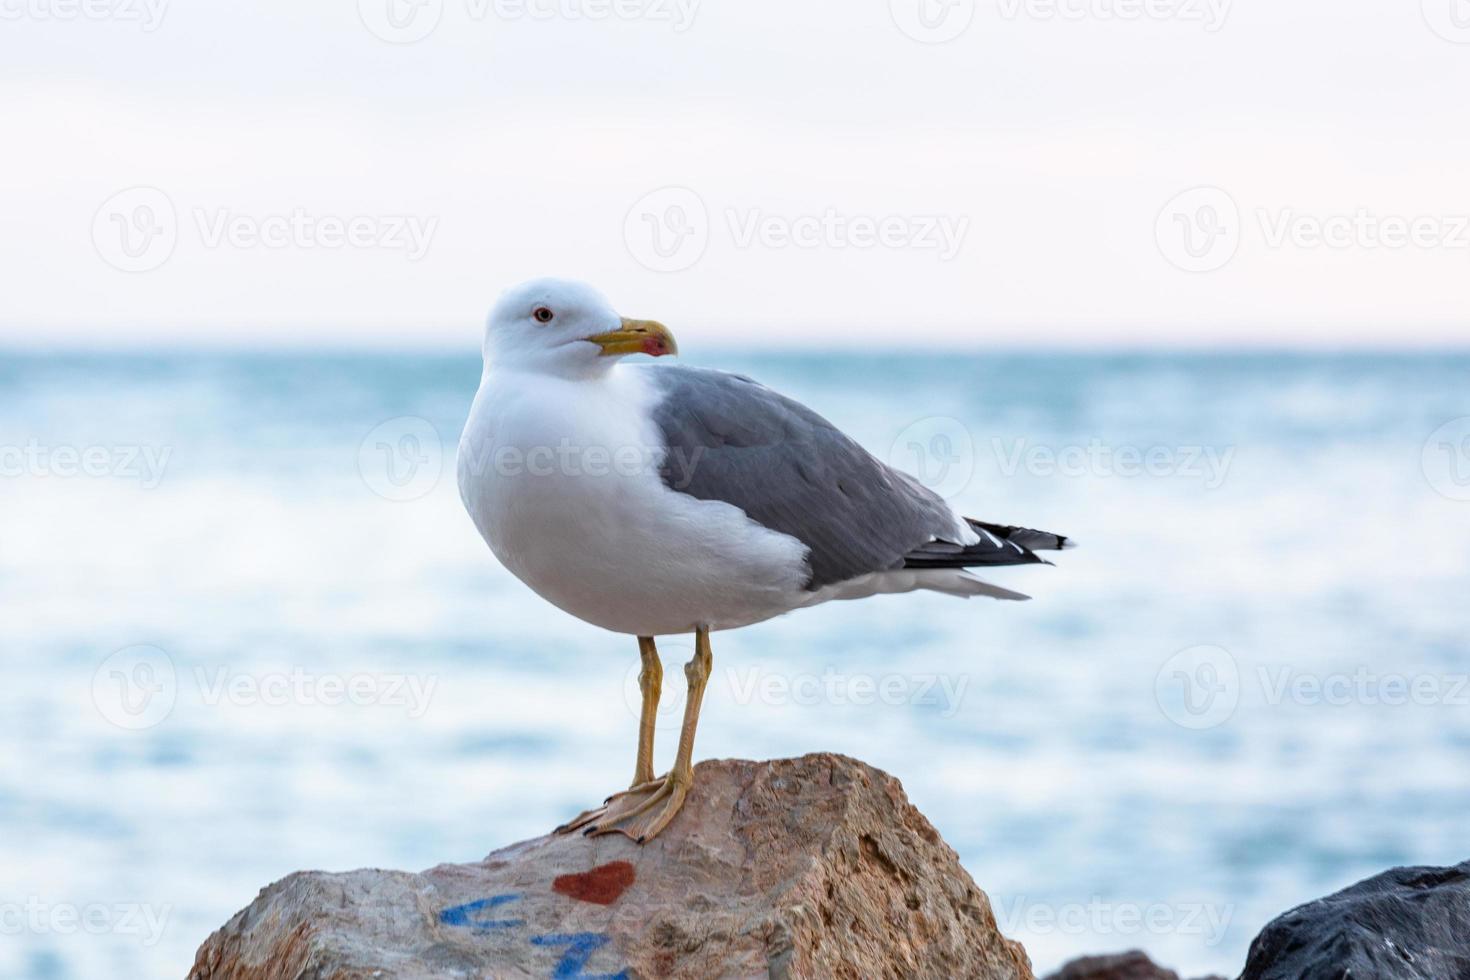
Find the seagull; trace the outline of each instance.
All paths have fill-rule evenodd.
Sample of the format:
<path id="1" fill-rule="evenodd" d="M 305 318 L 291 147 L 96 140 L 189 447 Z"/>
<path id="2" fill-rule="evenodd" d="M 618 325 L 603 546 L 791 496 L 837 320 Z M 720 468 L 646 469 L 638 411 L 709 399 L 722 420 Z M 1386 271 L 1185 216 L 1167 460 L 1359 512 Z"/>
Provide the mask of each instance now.
<path id="1" fill-rule="evenodd" d="M 712 670 L 711 632 L 742 627 L 824 602 L 927 590 L 963 597 L 1029 598 L 976 577 L 972 568 L 1046 563 L 1036 552 L 1071 547 L 1066 536 L 963 518 L 916 479 L 885 464 L 814 411 L 744 376 L 712 369 L 625 359 L 638 353 L 658 358 L 678 353 L 673 334 L 659 322 L 624 318 L 593 287 L 570 280 L 538 279 L 507 290 L 491 311 L 484 336 L 482 378 L 458 447 L 457 478 L 463 503 L 481 536 L 502 565 L 543 598 L 582 621 L 638 639 L 642 704 L 633 785 L 556 829 L 558 833 L 622 834 L 641 844 L 661 833 L 680 810 L 693 784 L 693 746 L 703 695 Z M 652 756 L 662 670 L 654 639 L 693 633 L 695 654 L 685 668 L 688 696 L 673 768 L 656 778 Z"/>

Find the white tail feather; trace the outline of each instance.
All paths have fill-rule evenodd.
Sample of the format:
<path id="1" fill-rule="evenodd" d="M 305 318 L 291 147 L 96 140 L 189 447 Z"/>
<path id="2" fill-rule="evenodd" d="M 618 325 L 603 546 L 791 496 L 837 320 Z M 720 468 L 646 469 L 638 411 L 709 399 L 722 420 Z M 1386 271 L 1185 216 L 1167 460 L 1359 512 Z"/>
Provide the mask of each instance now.
<path id="1" fill-rule="evenodd" d="M 898 594 L 921 590 L 934 591 L 963 598 L 982 596 L 1014 601 L 1027 601 L 1030 596 L 1000 587 L 980 579 L 964 569 L 945 568 L 941 569 L 904 569 L 875 573 L 824 587 L 811 594 L 803 606 L 814 605 L 833 600 L 848 600 L 883 594 Z"/>
<path id="2" fill-rule="evenodd" d="M 997 599 L 1013 601 L 1028 601 L 1033 598 L 1028 595 L 1010 590 L 982 580 L 967 572 L 957 571 L 944 582 L 925 582 L 922 587 L 966 598 L 973 596 L 985 596 Z"/>

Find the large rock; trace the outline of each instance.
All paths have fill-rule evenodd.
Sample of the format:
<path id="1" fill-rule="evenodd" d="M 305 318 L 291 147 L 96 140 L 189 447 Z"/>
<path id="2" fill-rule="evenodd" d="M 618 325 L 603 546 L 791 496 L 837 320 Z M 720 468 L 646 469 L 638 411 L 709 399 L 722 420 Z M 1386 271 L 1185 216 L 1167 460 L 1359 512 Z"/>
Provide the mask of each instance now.
<path id="1" fill-rule="evenodd" d="M 364 978 L 600 977 L 604 978 L 831 977 L 1032 980 L 1024 949 L 1000 935 L 990 904 L 928 821 L 908 802 L 897 780 L 856 760 L 823 754 L 767 763 L 724 761 L 702 763 L 686 807 L 661 836 L 641 847 L 622 837 L 547 836 L 504 848 L 477 864 L 440 866 L 420 874 L 367 870 L 343 874 L 297 873 L 269 887 L 203 944 L 190 980 L 358 980 Z"/>
<path id="2" fill-rule="evenodd" d="M 1242 980 L 1296 980 L 1300 978 L 1398 980 L 1463 980 L 1470 977 L 1470 861 L 1451 868 L 1401 868 L 1388 871 L 1335 894 L 1295 909 L 1272 921 L 1252 943 Z"/>

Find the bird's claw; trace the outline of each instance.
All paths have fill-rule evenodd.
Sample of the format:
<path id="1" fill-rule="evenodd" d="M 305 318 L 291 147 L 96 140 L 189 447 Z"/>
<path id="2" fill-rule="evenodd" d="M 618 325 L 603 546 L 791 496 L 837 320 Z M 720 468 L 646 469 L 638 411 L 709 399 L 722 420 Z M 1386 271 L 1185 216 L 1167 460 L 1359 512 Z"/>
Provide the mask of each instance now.
<path id="1" fill-rule="evenodd" d="M 597 837 L 619 832 L 640 845 L 652 839 L 665 829 L 685 803 L 692 777 L 672 771 L 668 776 L 639 785 L 610 797 L 602 807 L 584 813 L 558 828 L 554 833 L 567 834 L 580 829 L 585 836 Z"/>

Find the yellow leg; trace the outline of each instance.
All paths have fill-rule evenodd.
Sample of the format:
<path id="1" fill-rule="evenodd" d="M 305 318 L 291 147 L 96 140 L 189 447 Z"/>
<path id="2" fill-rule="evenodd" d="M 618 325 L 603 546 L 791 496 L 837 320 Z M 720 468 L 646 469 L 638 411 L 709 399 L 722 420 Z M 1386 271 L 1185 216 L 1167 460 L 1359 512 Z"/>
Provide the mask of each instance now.
<path id="1" fill-rule="evenodd" d="M 712 669 L 712 653 L 707 630 L 701 628 L 696 633 L 696 649 L 694 658 L 685 667 L 688 695 L 676 758 L 671 776 L 676 776 L 687 784 L 692 783 L 693 773 L 692 760 L 693 746 L 703 698 Z"/>
<path id="2" fill-rule="evenodd" d="M 693 782 L 693 747 L 702 701 L 712 669 L 712 655 L 707 629 L 696 631 L 696 649 L 694 658 L 685 667 L 688 695 L 674 767 L 661 779 L 646 781 L 625 792 L 614 795 L 603 807 L 583 814 L 557 831 L 563 833 L 582 828 L 586 834 L 597 836 L 619 832 L 642 844 L 665 829 L 682 807 Z"/>
<path id="3" fill-rule="evenodd" d="M 654 781 L 654 775 L 652 758 L 658 703 L 660 698 L 663 672 L 653 637 L 639 637 L 638 641 L 642 663 L 639 682 L 642 698 L 636 768 L 632 786 L 636 787 Z"/>

